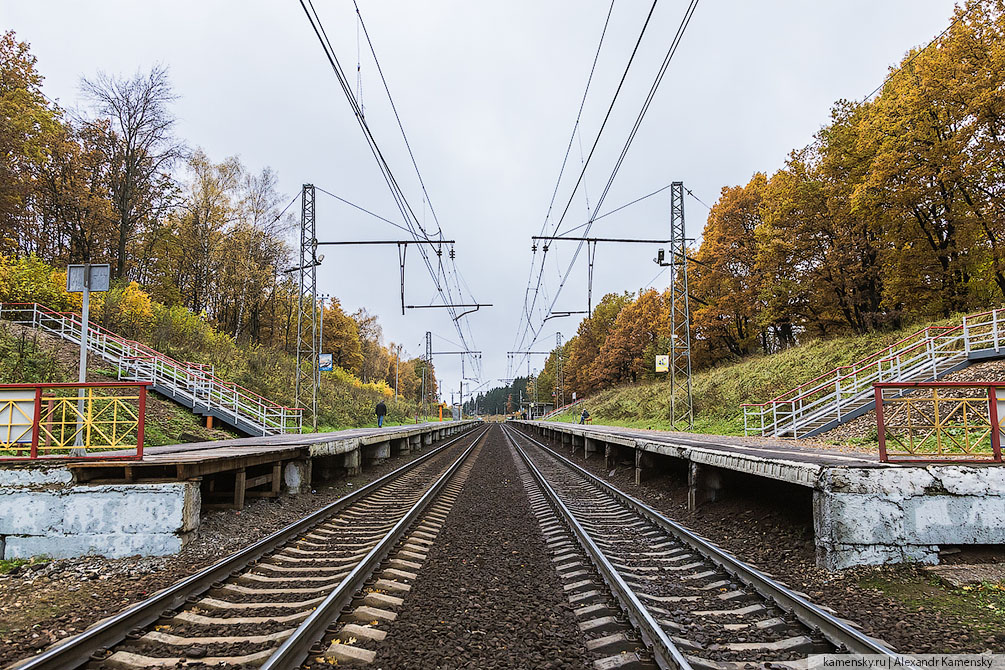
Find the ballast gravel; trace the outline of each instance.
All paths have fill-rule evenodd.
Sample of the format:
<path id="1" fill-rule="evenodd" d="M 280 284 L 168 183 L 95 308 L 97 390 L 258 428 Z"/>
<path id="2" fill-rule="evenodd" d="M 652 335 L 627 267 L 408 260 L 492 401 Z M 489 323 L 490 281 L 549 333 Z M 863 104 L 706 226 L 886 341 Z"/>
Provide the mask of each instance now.
<path id="1" fill-rule="evenodd" d="M 366 468 L 362 474 L 325 483 L 306 494 L 251 501 L 243 510 L 221 510 L 202 516 L 197 536 L 175 556 L 109 559 L 93 556 L 42 562 L 35 565 L 22 567 L 0 577 L 0 667 L 35 654 L 60 639 L 80 632 L 97 621 L 115 613 L 165 587 L 295 521 L 428 452 L 428 447 Z"/>
<path id="2" fill-rule="evenodd" d="M 395 621 L 386 625 L 387 638 L 375 648 L 378 652 L 373 667 L 387 670 L 477 668 L 484 670 L 503 668 L 543 668 L 569 670 L 591 667 L 576 620 L 556 573 L 509 450 L 499 429 L 491 430 L 465 486 L 455 502 Z"/>
<path id="3" fill-rule="evenodd" d="M 682 470 L 655 467 L 645 470 L 642 486 L 635 486 L 634 458 L 619 458 L 605 469 L 603 454 L 584 459 L 581 448 L 573 455 L 568 447 L 552 441 L 549 446 L 602 479 L 650 505 L 667 516 L 793 588 L 807 594 L 813 602 L 832 608 L 842 617 L 860 624 L 863 632 L 883 640 L 895 650 L 916 653 L 980 653 L 1005 649 L 1005 633 L 978 633 L 953 613 L 911 604 L 862 585 L 872 578 L 915 581 L 932 579 L 918 566 L 900 565 L 857 568 L 836 572 L 816 567 L 811 504 L 808 494 L 802 501 L 793 499 L 794 492 L 787 489 L 772 491 L 770 487 L 735 487 L 721 500 L 704 504 L 694 511 L 687 509 L 687 473 Z"/>

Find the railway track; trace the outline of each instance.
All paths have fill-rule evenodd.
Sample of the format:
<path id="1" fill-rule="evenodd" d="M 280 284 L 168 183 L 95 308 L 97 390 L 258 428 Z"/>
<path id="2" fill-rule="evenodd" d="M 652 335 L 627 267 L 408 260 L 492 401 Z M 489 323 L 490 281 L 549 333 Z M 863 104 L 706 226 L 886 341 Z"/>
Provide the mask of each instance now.
<path id="1" fill-rule="evenodd" d="M 435 514 L 442 497 L 456 496 L 456 486 L 449 485 L 488 430 L 482 428 L 454 438 L 425 455 L 291 525 L 36 656 L 13 666 L 21 670 L 117 669 L 186 667 L 297 668 L 312 653 L 321 653 L 321 641 L 357 595 L 364 591 L 363 614 L 386 611 L 378 606 L 397 602 L 391 593 L 407 591 L 408 560 L 394 557 L 378 582 L 368 581 L 411 529 L 411 548 L 430 541 L 428 513 Z M 424 519 L 425 530 L 413 528 Z"/>
<path id="2" fill-rule="evenodd" d="M 621 661 L 611 660 L 605 667 L 646 662 L 645 656 L 625 654 L 625 645 L 632 642 L 621 633 L 607 635 L 602 626 L 611 615 L 606 593 L 610 593 L 639 633 L 654 661 L 662 668 L 718 670 L 739 670 L 753 667 L 806 668 L 808 657 L 815 654 L 872 654 L 898 656 L 893 651 L 804 597 L 713 545 L 639 501 L 613 487 L 525 433 L 504 425 L 503 430 L 562 523 L 551 527 L 561 571 L 580 577 L 572 591 L 580 594 L 581 611 L 595 614 L 597 634 L 586 645 L 621 647 Z M 560 539 L 570 531 L 577 541 L 575 545 Z M 580 552 L 587 557 L 588 565 L 578 558 Z M 603 585 L 589 578 L 595 573 Z"/>

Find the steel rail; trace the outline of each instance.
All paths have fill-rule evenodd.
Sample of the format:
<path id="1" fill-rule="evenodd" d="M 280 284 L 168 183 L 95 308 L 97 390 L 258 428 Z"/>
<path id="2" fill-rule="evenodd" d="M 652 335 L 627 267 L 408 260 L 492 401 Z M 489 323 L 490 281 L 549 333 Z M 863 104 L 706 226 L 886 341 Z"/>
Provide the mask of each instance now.
<path id="1" fill-rule="evenodd" d="M 470 435 L 466 432 L 425 454 L 351 493 L 186 578 L 142 601 L 33 657 L 16 663 L 12 666 L 18 670 L 72 670 L 86 663 L 95 651 L 109 648 L 123 641 L 131 630 L 146 627 L 161 617 L 162 613 L 173 610 L 185 604 L 187 599 L 198 595 L 210 589 L 213 583 L 228 579 L 232 572 L 241 569 L 375 491 Z"/>
<path id="2" fill-rule="evenodd" d="M 541 442 L 519 430 L 521 436 L 540 447 L 562 463 L 637 513 L 675 537 L 709 560 L 785 610 L 792 613 L 800 622 L 812 629 L 817 629 L 831 643 L 857 654 L 866 655 L 880 655 L 905 661 L 909 659 L 886 646 L 878 640 L 868 636 L 746 563 L 668 518 L 648 505 L 602 480 Z"/>
<path id="3" fill-rule="evenodd" d="M 521 456 L 532 474 L 558 514 L 566 523 L 577 537 L 580 544 L 592 560 L 600 575 L 618 601 L 631 622 L 639 631 L 643 640 L 661 668 L 677 670 L 692 670 L 692 666 L 613 566 L 575 517 L 527 454 L 511 436 L 509 427 L 504 425 L 503 432 L 507 440 Z"/>
<path id="4" fill-rule="evenodd" d="M 419 518 L 431 501 L 435 499 L 491 428 L 487 426 L 475 440 L 450 467 L 422 496 L 319 605 L 264 663 L 259 670 L 291 670 L 299 667 L 308 656 L 310 648 L 323 636 L 327 627 L 336 620 L 343 608 L 348 605 L 367 580 L 398 542 Z"/>

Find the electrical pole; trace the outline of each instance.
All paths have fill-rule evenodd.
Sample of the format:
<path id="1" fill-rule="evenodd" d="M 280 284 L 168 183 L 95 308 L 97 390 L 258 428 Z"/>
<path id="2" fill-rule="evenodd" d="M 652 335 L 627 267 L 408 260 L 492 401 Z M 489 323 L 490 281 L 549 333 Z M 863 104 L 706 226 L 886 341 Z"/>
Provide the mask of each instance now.
<path id="1" fill-rule="evenodd" d="M 399 364 L 401 348 L 400 344 L 396 346 L 395 376 L 394 398 L 396 402 L 398 398 L 399 371 Z"/>
<path id="2" fill-rule="evenodd" d="M 677 430 L 692 430 L 694 421 L 691 376 L 692 369 L 691 358 L 690 320 L 688 286 L 684 205 L 684 188 L 682 182 L 672 182 L 671 189 L 670 247 L 670 272 L 671 328 L 669 372 L 670 380 L 670 413 L 671 425 Z M 678 399 L 678 390 L 683 397 Z"/>
<path id="3" fill-rule="evenodd" d="M 565 405 L 564 373 L 563 364 L 562 336 L 560 332 L 556 332 L 556 362 L 557 366 L 556 379 L 556 403 L 561 403 L 556 405 L 556 408 Z"/>
<path id="4" fill-rule="evenodd" d="M 304 184 L 302 192 L 302 214 L 301 221 L 299 266 L 295 268 L 299 276 L 299 288 L 297 312 L 297 352 L 295 382 L 295 395 L 297 406 L 301 408 L 313 429 L 317 429 L 317 388 L 319 379 L 317 341 L 318 330 L 317 315 L 317 292 L 316 269 L 320 262 L 316 252 L 317 246 L 315 216 L 315 187 L 311 184 Z M 304 427 L 302 418 L 301 431 Z"/>

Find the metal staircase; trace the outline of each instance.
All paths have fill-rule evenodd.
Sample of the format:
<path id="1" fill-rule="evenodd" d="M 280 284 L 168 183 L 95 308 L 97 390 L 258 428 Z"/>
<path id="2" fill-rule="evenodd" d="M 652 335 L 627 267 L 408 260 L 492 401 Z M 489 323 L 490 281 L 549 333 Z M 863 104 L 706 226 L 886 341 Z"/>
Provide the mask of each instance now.
<path id="1" fill-rule="evenodd" d="M 91 322 L 89 326 L 88 349 L 116 367 L 119 380 L 152 382 L 152 390 L 177 402 L 203 416 L 211 416 L 249 435 L 274 435 L 301 431 L 302 409 L 284 407 L 242 387 L 216 377 L 211 366 L 177 361 L 141 343 L 121 337 Z M 79 345 L 82 331 L 82 319 L 78 313 L 56 312 L 36 303 L 0 303 L 0 319 L 42 330 Z"/>
<path id="2" fill-rule="evenodd" d="M 547 420 L 555 416 L 562 414 L 583 403 L 585 399 L 584 397 L 560 407 L 556 408 L 542 416 L 540 420 Z"/>
<path id="3" fill-rule="evenodd" d="M 964 317 L 960 324 L 953 326 L 932 326 L 918 331 L 910 336 L 851 365 L 840 367 L 792 389 L 765 403 L 743 405 L 745 433 L 749 435 L 800 437 L 812 437 L 873 410 L 875 405 L 872 384 L 881 382 L 933 381 L 980 360 L 1005 357 L 1005 308 Z"/>

